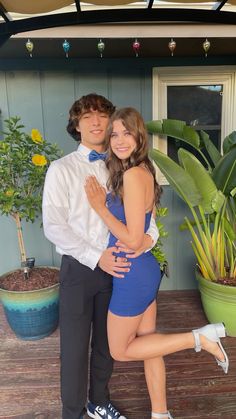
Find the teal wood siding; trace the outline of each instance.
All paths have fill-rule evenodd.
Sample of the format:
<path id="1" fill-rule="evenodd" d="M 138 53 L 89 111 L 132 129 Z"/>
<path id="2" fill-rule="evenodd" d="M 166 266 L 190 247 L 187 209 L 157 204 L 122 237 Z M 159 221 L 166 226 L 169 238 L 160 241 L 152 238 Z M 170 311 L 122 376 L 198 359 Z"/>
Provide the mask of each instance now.
<path id="1" fill-rule="evenodd" d="M 75 69 L 72 65 L 65 69 L 65 62 L 61 66 L 56 62 L 49 65 L 38 66 L 39 70 L 32 67 L 37 67 L 34 61 L 29 59 L 24 68 L 24 64 L 7 64 L 8 68 L 4 69 L 1 62 L 0 81 L 0 130 L 4 127 L 4 120 L 10 116 L 20 116 L 25 127 L 30 132 L 32 128 L 38 128 L 46 139 L 52 142 L 57 142 L 66 154 L 76 149 L 76 144 L 66 132 L 66 127 L 69 109 L 75 99 L 90 92 L 96 92 L 104 95 L 111 99 L 116 106 L 132 106 L 137 108 L 142 114 L 145 120 L 152 120 L 152 69 L 153 65 L 138 64 L 138 60 L 120 64 L 103 61 L 99 66 L 95 61 L 89 64 L 83 63 L 78 63 Z M 162 280 L 162 289 L 180 289 L 195 288 L 194 273 L 194 259 L 190 245 L 188 234 L 179 232 L 178 226 L 183 219 L 184 207 L 179 198 L 166 185 L 161 204 L 169 207 L 169 215 L 165 223 L 170 236 L 165 242 L 165 247 L 170 267 L 170 278 Z M 52 244 L 47 241 L 40 226 L 41 218 L 33 224 L 23 222 L 23 227 L 27 256 L 36 258 L 37 265 L 60 265 L 60 257 L 56 253 Z M 16 228 L 13 220 L 4 216 L 0 216 L 0 274 L 19 267 L 19 254 Z M 14 71 L 9 68 L 21 68 Z M 28 69 L 30 64 L 33 69 Z"/>

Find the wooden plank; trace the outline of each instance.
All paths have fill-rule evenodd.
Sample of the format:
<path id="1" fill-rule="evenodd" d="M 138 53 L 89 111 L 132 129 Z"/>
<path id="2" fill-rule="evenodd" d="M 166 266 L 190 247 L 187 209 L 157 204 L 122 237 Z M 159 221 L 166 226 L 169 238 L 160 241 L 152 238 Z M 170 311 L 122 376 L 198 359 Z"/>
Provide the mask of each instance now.
<path id="1" fill-rule="evenodd" d="M 59 376 L 60 370 L 59 343 L 59 330 L 46 339 L 31 342 L 17 339 L 7 324 L 0 306 L 0 419 L 61 419 L 61 410 Z M 213 357 L 203 351 L 196 354 L 194 350 L 186 350 L 165 357 L 167 376 L 167 387 L 168 407 L 176 419 L 189 418 L 214 419 L 218 418 L 231 419 L 236 417 L 236 338 L 227 338 L 223 341 L 230 359 L 230 367 L 229 374 L 225 375 L 217 365 Z M 112 401 L 128 419 L 150 419 L 150 403 L 145 381 L 143 362 L 115 362 L 114 369 L 110 384 Z M 206 321 L 202 308 L 198 291 L 163 291 L 159 293 L 158 304 L 157 328 L 165 333 L 191 330 L 192 328 L 204 325 Z"/>

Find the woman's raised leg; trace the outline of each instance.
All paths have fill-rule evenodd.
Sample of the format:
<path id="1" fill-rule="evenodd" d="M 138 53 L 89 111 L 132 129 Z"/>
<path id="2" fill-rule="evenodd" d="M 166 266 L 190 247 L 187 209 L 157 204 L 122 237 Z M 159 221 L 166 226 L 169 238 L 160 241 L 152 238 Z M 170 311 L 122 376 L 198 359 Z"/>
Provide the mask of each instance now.
<path id="1" fill-rule="evenodd" d="M 152 412 L 167 412 L 166 389 L 166 377 L 165 366 L 164 361 L 162 356 L 152 358 L 144 361 L 144 368 L 146 381 L 151 402 Z M 155 333 L 156 329 L 156 301 L 154 301 L 147 309 L 144 313 L 137 332 L 137 336 L 141 336 L 146 335 L 151 333 Z"/>
<path id="2" fill-rule="evenodd" d="M 190 349 L 195 347 L 195 341 L 193 333 L 189 332 L 172 334 L 166 334 L 154 333 L 143 336 L 137 336 L 137 331 L 141 322 L 143 315 L 128 317 L 118 316 L 108 311 L 108 333 L 110 350 L 113 358 L 121 361 L 142 360 L 163 356 L 186 349 Z M 209 339 L 201 333 L 199 336 L 201 347 L 205 350 L 213 355 L 219 360 L 224 361 L 224 355 L 220 347 L 217 342 Z"/>

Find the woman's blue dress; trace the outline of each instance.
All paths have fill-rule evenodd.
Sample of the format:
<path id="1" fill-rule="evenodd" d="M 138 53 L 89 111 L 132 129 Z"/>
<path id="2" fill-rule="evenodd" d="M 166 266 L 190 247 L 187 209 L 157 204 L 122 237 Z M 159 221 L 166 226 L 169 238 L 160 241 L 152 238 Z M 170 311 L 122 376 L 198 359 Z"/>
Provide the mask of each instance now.
<path id="1" fill-rule="evenodd" d="M 130 268 L 130 271 L 124 274 L 124 278 L 119 278 L 113 277 L 113 289 L 112 296 L 110 301 L 109 310 L 113 313 L 120 316 L 135 316 L 143 313 L 150 304 L 155 300 L 157 292 L 159 288 L 161 280 L 160 268 L 158 263 L 150 251 L 149 251 L 136 258 L 130 260 L 132 264 Z M 109 193 L 107 196 L 107 205 L 112 214 L 123 223 L 126 224 L 124 207 L 119 197 Z M 110 233 L 108 247 L 115 246 L 117 239 L 114 235 Z M 148 212 L 145 219 L 145 227 L 144 231 L 146 232 L 149 226 L 152 213 Z M 123 253 L 118 253 L 117 256 L 122 257 L 126 255 Z"/>

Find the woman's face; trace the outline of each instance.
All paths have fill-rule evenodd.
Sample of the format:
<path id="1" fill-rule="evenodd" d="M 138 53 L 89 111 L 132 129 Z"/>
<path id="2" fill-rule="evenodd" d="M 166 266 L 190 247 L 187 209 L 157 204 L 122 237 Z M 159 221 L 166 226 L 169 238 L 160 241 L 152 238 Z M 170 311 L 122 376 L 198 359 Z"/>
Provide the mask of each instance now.
<path id="1" fill-rule="evenodd" d="M 136 148 L 136 141 L 134 136 L 126 129 L 121 120 L 115 120 L 113 123 L 113 127 L 110 138 L 110 145 L 113 152 L 120 160 L 123 160 L 129 158 L 132 153 Z"/>

